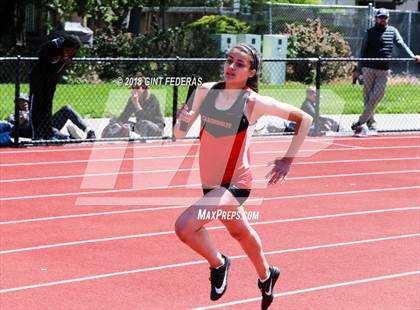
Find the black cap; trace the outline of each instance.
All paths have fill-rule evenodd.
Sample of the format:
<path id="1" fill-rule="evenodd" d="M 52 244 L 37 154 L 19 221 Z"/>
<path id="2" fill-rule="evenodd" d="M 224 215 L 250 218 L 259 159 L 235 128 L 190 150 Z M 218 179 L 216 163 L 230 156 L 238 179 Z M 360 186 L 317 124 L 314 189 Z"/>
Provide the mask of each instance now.
<path id="1" fill-rule="evenodd" d="M 81 45 L 81 41 L 80 38 L 76 35 L 64 32 L 65 31 L 57 31 L 50 36 L 50 38 L 57 46 L 57 48 L 70 48 L 79 49 Z"/>
<path id="2" fill-rule="evenodd" d="M 65 34 L 64 37 L 63 47 L 78 49 L 79 49 L 81 45 L 81 41 L 79 37 L 77 35 L 71 34 Z"/>

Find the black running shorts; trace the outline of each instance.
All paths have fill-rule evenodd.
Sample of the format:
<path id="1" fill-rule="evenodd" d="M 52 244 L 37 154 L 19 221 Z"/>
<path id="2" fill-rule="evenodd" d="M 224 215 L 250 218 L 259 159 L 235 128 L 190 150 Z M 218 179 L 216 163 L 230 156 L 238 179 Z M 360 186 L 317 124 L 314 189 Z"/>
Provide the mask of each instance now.
<path id="1" fill-rule="evenodd" d="M 237 186 L 230 184 L 224 184 L 220 186 L 223 187 L 227 189 L 228 191 L 232 193 L 232 194 L 236 199 L 239 203 L 241 205 L 246 201 L 249 196 L 251 191 L 250 189 L 242 188 L 238 188 Z M 205 195 L 209 192 L 215 188 L 203 188 L 203 194 Z"/>

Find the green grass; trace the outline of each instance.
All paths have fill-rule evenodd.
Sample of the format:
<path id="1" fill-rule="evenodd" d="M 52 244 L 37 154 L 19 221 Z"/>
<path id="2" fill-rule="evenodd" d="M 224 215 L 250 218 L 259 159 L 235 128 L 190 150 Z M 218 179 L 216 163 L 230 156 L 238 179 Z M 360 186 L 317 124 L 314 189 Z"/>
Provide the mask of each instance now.
<path id="1" fill-rule="evenodd" d="M 83 84 L 77 85 L 59 84 L 54 99 L 54 111 L 58 110 L 63 104 L 71 104 L 82 116 L 91 118 L 108 117 L 119 114 L 124 107 L 130 94 L 130 90 L 111 83 L 102 83 L 100 84 Z M 321 86 L 321 114 L 361 114 L 363 105 L 362 92 L 362 86 L 357 86 L 353 89 L 351 85 L 347 84 L 326 84 Z M 400 84 L 398 85 L 388 85 L 385 96 L 378 107 L 377 113 L 420 113 L 420 85 Z M 260 84 L 260 94 L 272 96 L 280 101 L 286 102 L 298 107 L 304 102 L 306 86 L 298 83 L 289 83 L 282 85 Z M 13 110 L 14 84 L 0 84 L 0 118 L 4 120 Z M 159 100 L 166 116 L 171 116 L 172 104 L 173 86 L 154 86 L 152 90 Z M 187 87 L 179 87 L 179 103 L 186 99 Z M 21 85 L 21 91 L 28 93 L 30 87 L 26 84 Z"/>
<path id="2" fill-rule="evenodd" d="M 363 106 L 363 87 L 358 85 L 353 89 L 351 85 L 339 83 L 341 84 L 326 84 L 321 86 L 320 110 L 321 114 L 361 114 Z M 380 103 L 376 111 L 378 113 L 420 113 L 420 85 L 399 84 L 401 85 L 388 85 L 386 89 L 385 96 Z M 280 101 L 286 102 L 298 107 L 301 105 L 305 98 L 305 93 L 306 85 L 291 83 L 282 86 L 274 85 L 270 85 L 262 86 L 260 92 L 262 94 L 271 96 Z"/>

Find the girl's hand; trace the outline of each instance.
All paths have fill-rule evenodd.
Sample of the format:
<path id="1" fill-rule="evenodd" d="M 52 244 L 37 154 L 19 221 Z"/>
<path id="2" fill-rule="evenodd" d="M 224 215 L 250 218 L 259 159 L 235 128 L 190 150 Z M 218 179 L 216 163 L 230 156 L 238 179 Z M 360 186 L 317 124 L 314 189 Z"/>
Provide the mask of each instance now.
<path id="1" fill-rule="evenodd" d="M 188 107 L 186 103 L 184 103 L 182 107 L 178 110 L 177 114 L 177 118 L 181 123 L 181 121 L 185 122 L 189 124 L 194 114 L 195 113 L 191 111 L 188 111 Z"/>
<path id="2" fill-rule="evenodd" d="M 292 162 L 292 158 L 288 157 L 283 157 L 285 158 L 277 159 L 269 163 L 268 162 L 268 166 L 273 166 L 272 170 L 265 177 L 269 179 L 268 185 L 272 185 L 277 183 L 279 180 L 281 185 L 282 184 L 283 184 L 290 169 L 290 167 Z"/>

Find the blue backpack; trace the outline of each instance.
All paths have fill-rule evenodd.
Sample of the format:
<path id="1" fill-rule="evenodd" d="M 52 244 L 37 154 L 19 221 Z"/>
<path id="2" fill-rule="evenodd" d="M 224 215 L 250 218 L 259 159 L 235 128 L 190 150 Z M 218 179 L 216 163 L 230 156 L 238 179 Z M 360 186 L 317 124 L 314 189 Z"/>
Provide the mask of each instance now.
<path id="1" fill-rule="evenodd" d="M 12 127 L 12 126 L 9 122 L 5 121 L 0 121 L 0 146 L 11 146 L 13 143 L 13 141 L 11 137 Z"/>

